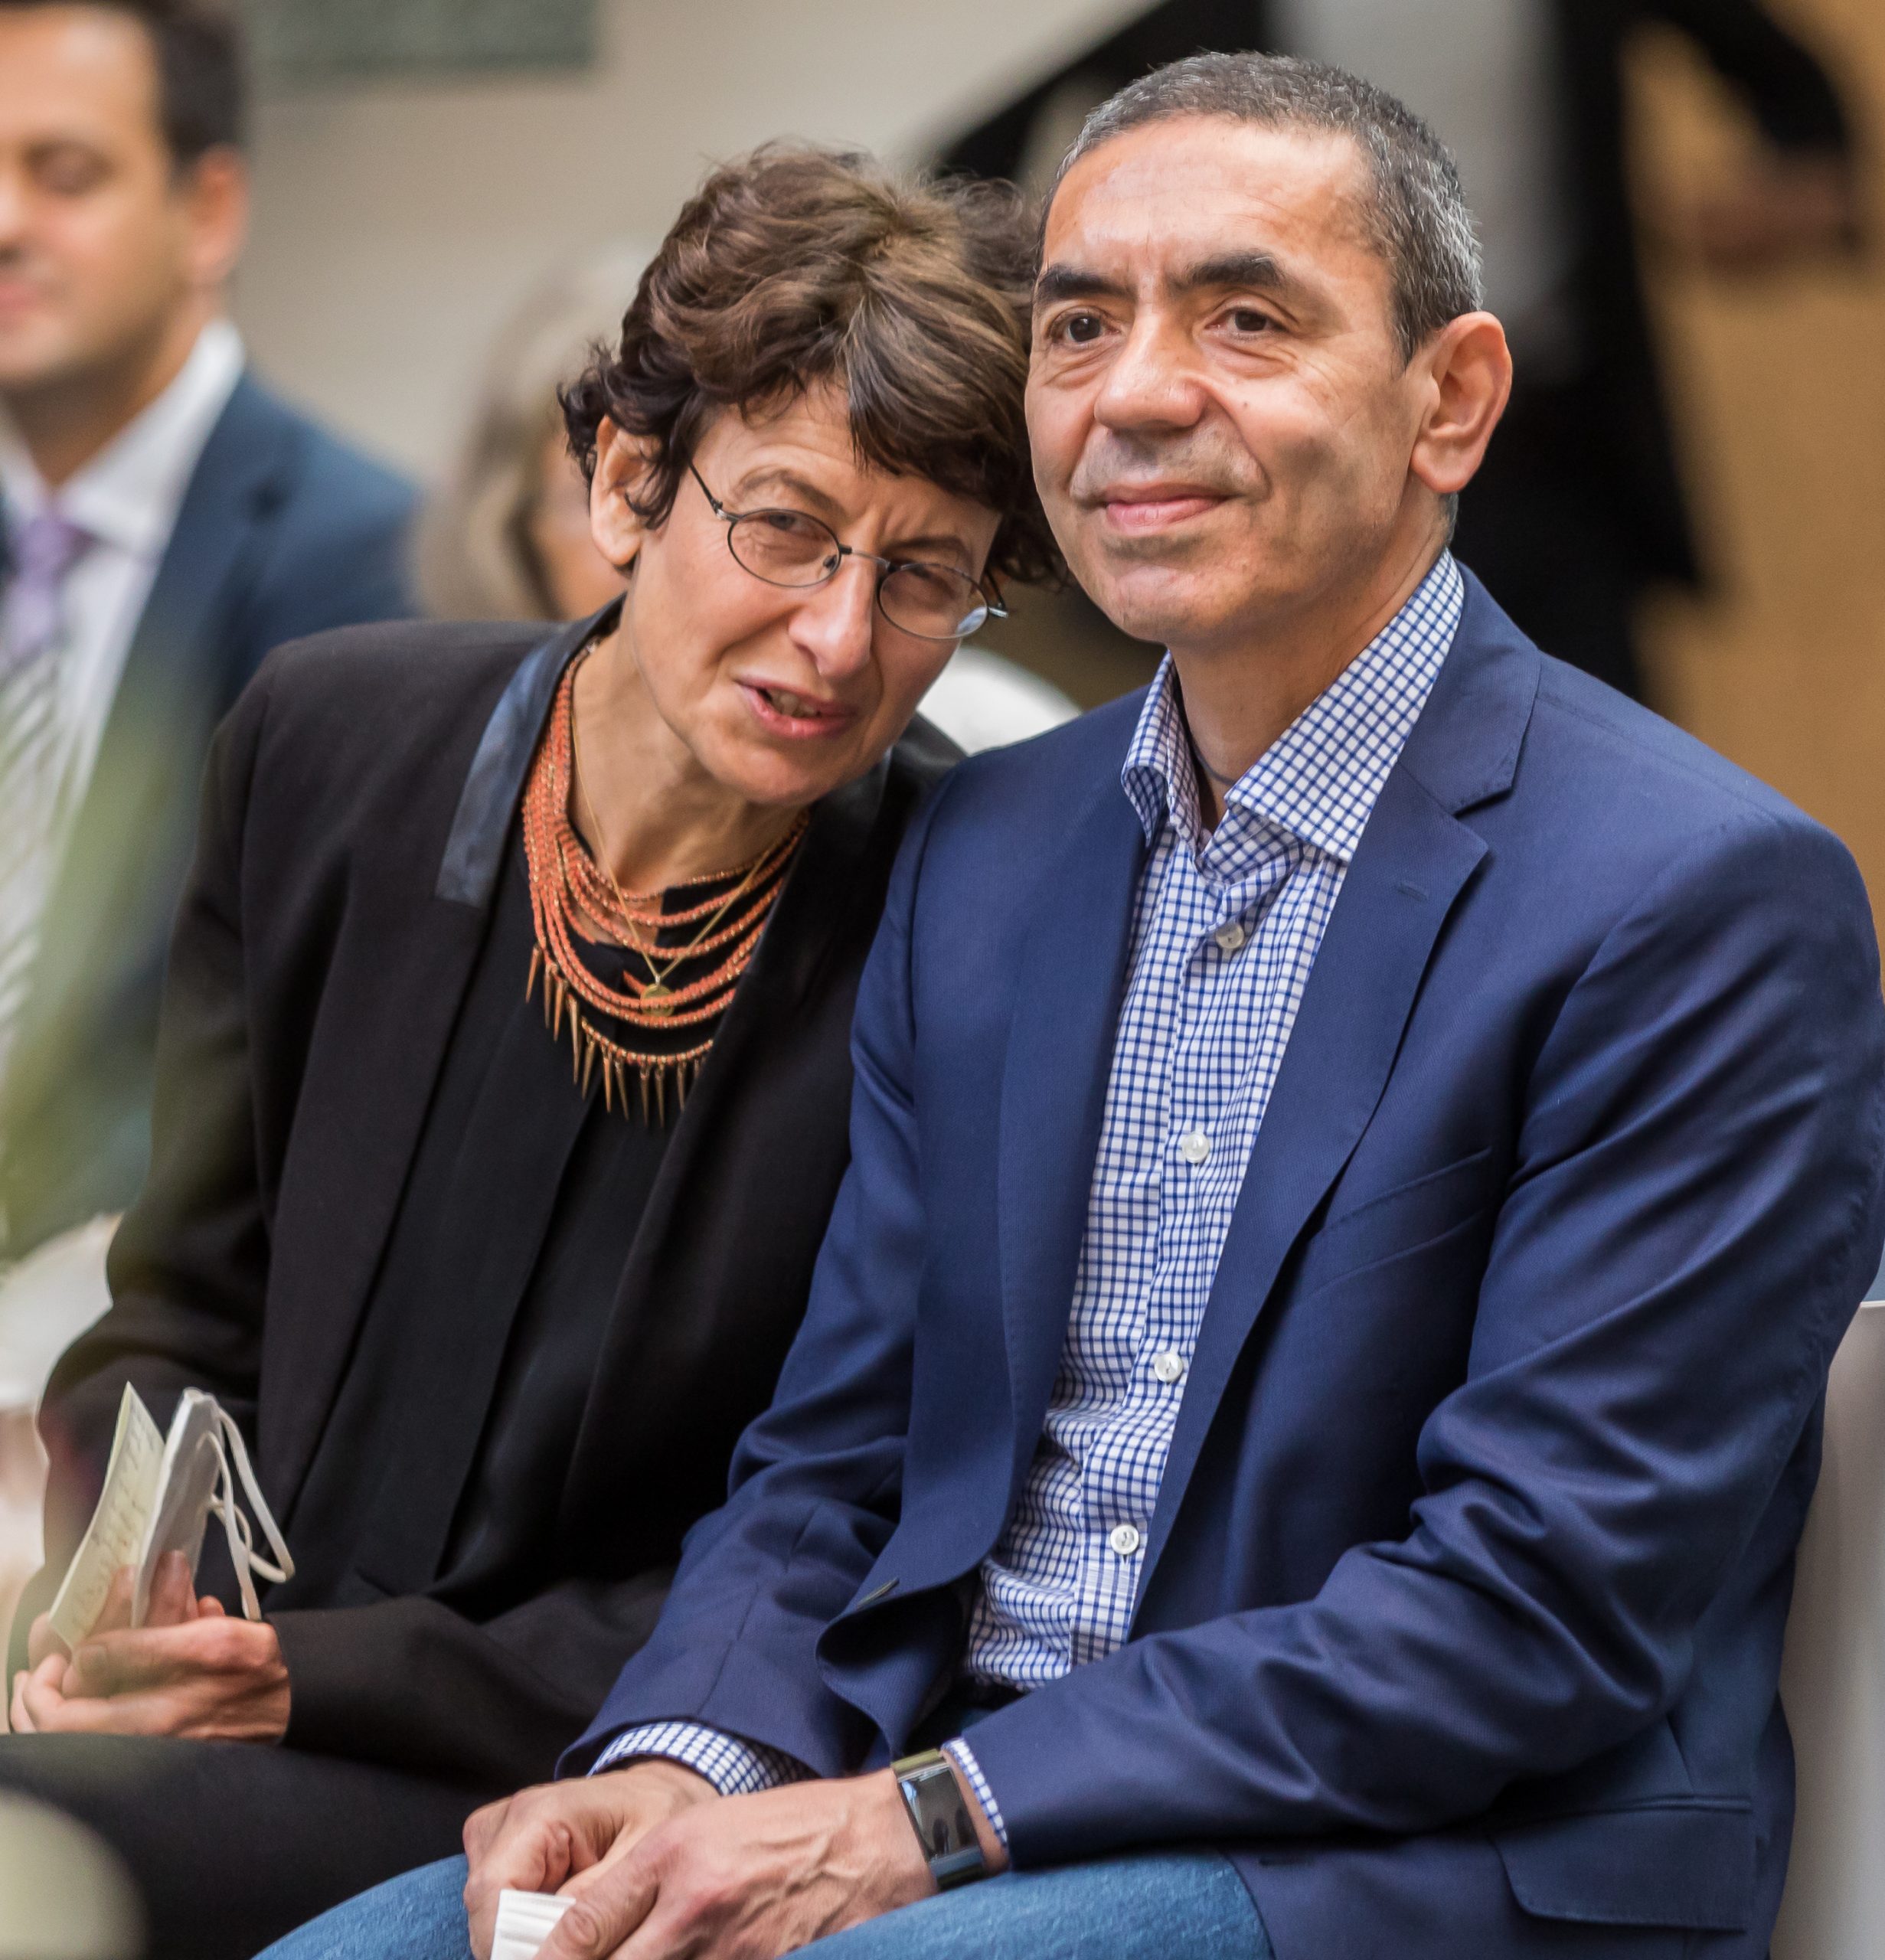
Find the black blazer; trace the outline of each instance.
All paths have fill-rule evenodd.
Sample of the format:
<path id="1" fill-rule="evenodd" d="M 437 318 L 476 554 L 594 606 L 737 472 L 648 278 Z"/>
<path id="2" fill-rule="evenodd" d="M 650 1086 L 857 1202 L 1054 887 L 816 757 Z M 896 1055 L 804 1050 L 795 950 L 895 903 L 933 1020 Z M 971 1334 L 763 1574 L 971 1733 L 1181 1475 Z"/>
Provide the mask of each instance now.
<path id="1" fill-rule="evenodd" d="M 294 1546 L 312 1550 L 325 1527 L 296 1501 L 332 1406 L 462 995 L 490 918 L 503 848 L 557 679 L 594 622 L 566 628 L 420 624 L 358 628 L 283 648 L 269 661 L 214 741 L 196 859 L 178 920 L 160 1035 L 155 1161 L 109 1256 L 113 1307 L 55 1370 L 41 1419 L 54 1469 L 47 1508 L 48 1563 L 21 1607 L 15 1640 L 47 1599 L 98 1489 L 123 1383 L 133 1382 L 161 1423 L 185 1384 L 210 1388 L 253 1436 L 260 1481 Z M 290 1670 L 292 1744 L 455 1777 L 497 1791 L 544 1778 L 657 1616 L 681 1533 L 721 1500 L 734 1440 L 770 1399 L 848 1155 L 849 1026 L 855 991 L 906 821 L 956 753 L 921 723 L 870 776 L 820 802 L 769 926 L 669 1144 L 626 1269 L 563 1497 L 557 1539 L 592 1548 L 582 1570 L 553 1572 L 506 1600 L 411 1597 L 273 1615 Z M 628 1438 L 666 1466 L 658 1488 L 623 1475 Z"/>
<path id="2" fill-rule="evenodd" d="M 96 766 L 56 887 L 0 1119 L 0 1258 L 21 1256 L 43 1238 L 97 1213 L 122 1210 L 136 1193 L 147 1162 L 152 1062 L 165 949 L 190 855 L 199 786 L 211 733 L 271 647 L 333 626 L 409 613 L 405 540 L 415 495 L 407 484 L 333 439 L 246 377 L 239 382 L 199 458 L 128 656 Z"/>
<path id="3" fill-rule="evenodd" d="M 1591 362 L 1576 426 L 1589 428 L 1596 484 L 1611 514 L 1615 545 L 1634 580 L 1697 578 L 1697 560 L 1651 335 L 1625 176 L 1622 55 L 1630 34 L 1641 25 L 1659 21 L 1683 31 L 1743 98 L 1770 140 L 1786 149 L 1848 154 L 1852 140 L 1837 92 L 1815 57 L 1753 0 L 1547 0 L 1556 22 L 1571 156 L 1570 217 L 1576 231 L 1570 297 Z M 1263 0 L 1165 0 L 1034 86 L 949 145 L 944 160 L 949 168 L 983 176 L 1011 177 L 1021 162 L 1036 116 L 1054 93 L 1076 79 L 1097 100 L 1155 67 L 1202 51 L 1259 48 L 1272 44 L 1269 11 Z"/>

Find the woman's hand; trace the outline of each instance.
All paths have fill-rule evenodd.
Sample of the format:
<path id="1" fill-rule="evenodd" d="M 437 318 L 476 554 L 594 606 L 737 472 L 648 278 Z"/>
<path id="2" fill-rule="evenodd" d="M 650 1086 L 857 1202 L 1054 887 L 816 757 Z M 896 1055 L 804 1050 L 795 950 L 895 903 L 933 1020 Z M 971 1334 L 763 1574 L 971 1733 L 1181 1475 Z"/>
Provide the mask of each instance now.
<path id="1" fill-rule="evenodd" d="M 227 1617 L 218 1600 L 195 1597 L 188 1562 L 174 1553 L 159 1563 L 144 1626 L 129 1626 L 133 1574 L 119 1572 L 97 1623 L 69 1658 L 43 1615 L 28 1636 L 31 1670 L 16 1677 L 10 1711 L 11 1726 L 17 1733 L 75 1733 L 185 1736 L 204 1740 L 277 1740 L 286 1730 L 291 1699 L 287 1670 L 273 1627 Z"/>

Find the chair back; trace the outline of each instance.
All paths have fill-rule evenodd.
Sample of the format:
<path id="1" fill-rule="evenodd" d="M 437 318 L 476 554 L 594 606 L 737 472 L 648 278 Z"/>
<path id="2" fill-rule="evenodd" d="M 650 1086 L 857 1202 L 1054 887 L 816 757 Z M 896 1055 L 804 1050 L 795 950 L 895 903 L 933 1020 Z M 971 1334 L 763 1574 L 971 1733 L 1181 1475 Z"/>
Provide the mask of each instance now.
<path id="1" fill-rule="evenodd" d="M 1771 1948 L 1772 1960 L 1876 1960 L 1885 1945 L 1885 1297 L 1862 1307 L 1837 1354 L 1828 1390 L 1824 1468 L 1801 1543 L 1782 1666 L 1782 1696 L 1795 1750 L 1797 1805 L 1788 1883 Z"/>

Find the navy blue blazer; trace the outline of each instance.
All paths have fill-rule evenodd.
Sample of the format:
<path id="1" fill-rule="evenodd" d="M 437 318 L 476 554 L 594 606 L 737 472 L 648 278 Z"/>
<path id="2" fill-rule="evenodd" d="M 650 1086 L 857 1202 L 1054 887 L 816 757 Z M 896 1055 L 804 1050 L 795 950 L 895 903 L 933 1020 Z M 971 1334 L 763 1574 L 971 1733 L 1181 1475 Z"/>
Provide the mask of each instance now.
<path id="1" fill-rule="evenodd" d="M 1023 1869 L 1161 1843 L 1216 1841 L 1236 1859 L 1284 1960 L 1764 1956 L 1785 1874 L 1792 1761 L 1776 1686 L 1795 1546 L 1817 1472 L 1826 1370 L 1885 1240 L 1885 1005 L 1867 893 L 1844 848 L 1777 796 L 1671 727 L 1534 648 L 1471 579 L 1460 635 L 1364 836 L 1319 952 L 1233 1217 L 1185 1388 L 1125 1647 L 982 1720 L 973 1737 Z M 1017 1502 L 1063 1350 L 1144 844 L 1117 777 L 1140 702 L 1129 698 L 1025 746 L 972 759 L 946 780 L 908 839 L 857 1010 L 852 1161 L 775 1404 L 743 1439 L 726 1508 L 695 1529 L 664 1616 L 565 1768 L 642 1720 L 691 1717 L 787 1751 L 827 1775 L 880 1762 L 902 1749 L 951 1681 L 975 1575 Z"/>
<path id="2" fill-rule="evenodd" d="M 213 428 L 194 470 L 128 655 L 95 767 L 55 888 L 0 1122 L 0 1257 L 21 1256 L 39 1240 L 97 1212 L 122 1210 L 136 1192 L 147 1165 L 155 1027 L 170 929 L 194 845 L 198 790 L 211 734 L 266 653 L 276 645 L 333 627 L 411 613 L 406 539 L 416 498 L 411 485 L 337 440 L 244 375 Z"/>

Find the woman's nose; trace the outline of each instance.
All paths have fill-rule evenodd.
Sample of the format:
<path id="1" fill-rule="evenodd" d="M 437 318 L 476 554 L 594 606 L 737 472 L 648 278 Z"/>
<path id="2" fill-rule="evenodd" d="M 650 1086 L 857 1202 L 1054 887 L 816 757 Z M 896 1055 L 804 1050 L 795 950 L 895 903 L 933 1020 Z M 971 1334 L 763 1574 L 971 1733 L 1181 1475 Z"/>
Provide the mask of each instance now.
<path id="1" fill-rule="evenodd" d="M 830 580 L 809 593 L 795 612 L 791 629 L 793 639 L 810 655 L 820 675 L 835 678 L 857 671 L 870 661 L 875 629 L 877 566 L 866 559 L 848 557 Z"/>

